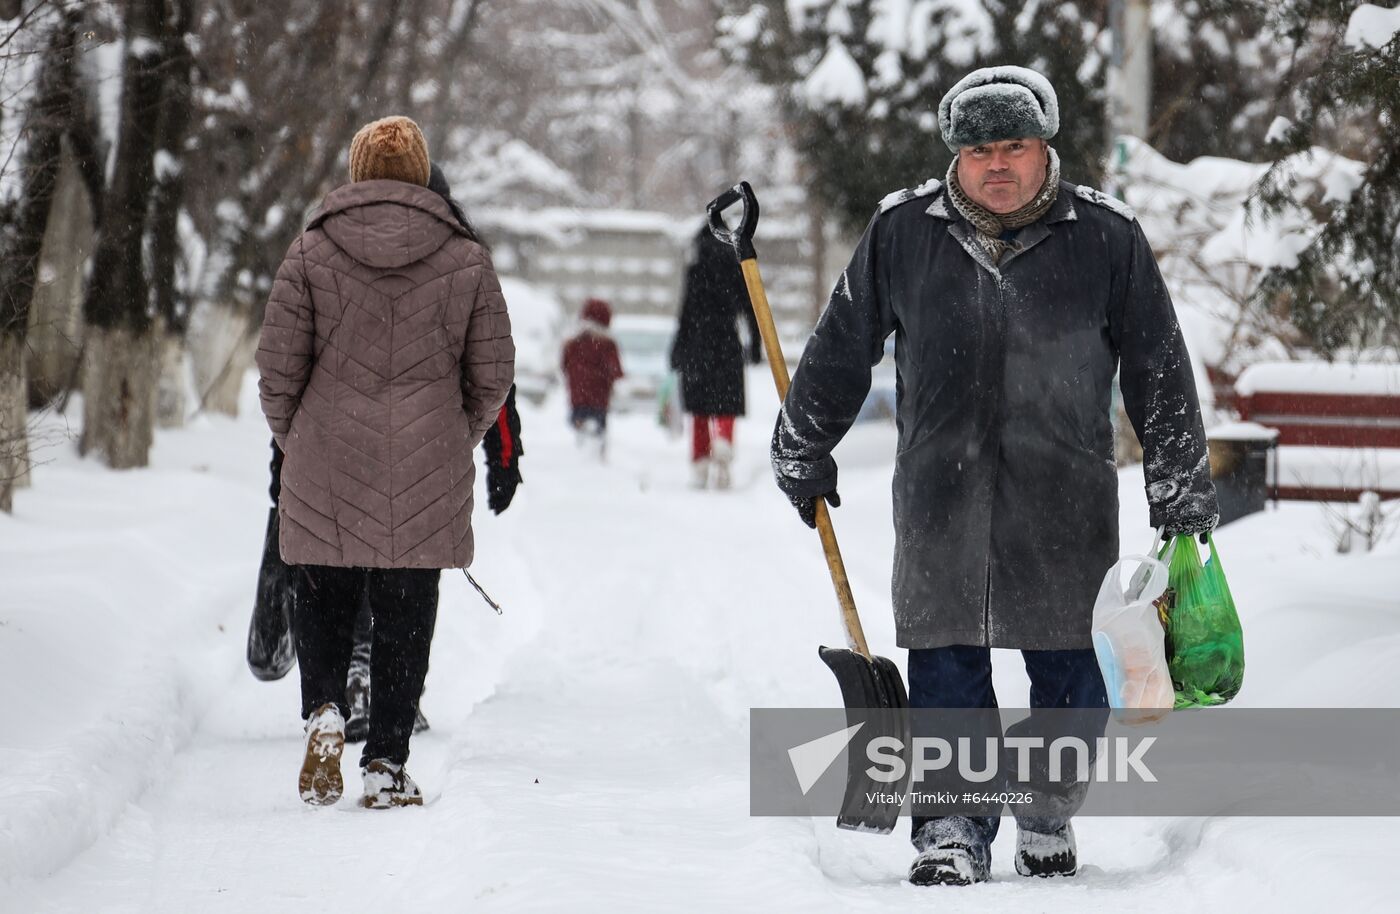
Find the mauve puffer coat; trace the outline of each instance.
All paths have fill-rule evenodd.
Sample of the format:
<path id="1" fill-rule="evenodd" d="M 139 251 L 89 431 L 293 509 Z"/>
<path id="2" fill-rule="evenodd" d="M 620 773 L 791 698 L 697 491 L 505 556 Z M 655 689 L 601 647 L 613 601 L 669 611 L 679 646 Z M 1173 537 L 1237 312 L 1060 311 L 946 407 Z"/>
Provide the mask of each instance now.
<path id="1" fill-rule="evenodd" d="M 514 378 L 514 349 L 505 302 L 486 250 L 468 239 L 443 198 L 426 188 L 399 181 L 377 180 L 348 184 L 330 193 L 302 235 L 292 245 L 277 274 L 268 303 L 257 354 L 262 407 L 274 437 L 285 453 L 280 503 L 282 556 L 287 563 L 388 568 L 465 568 L 472 561 L 473 451 L 495 420 Z"/>

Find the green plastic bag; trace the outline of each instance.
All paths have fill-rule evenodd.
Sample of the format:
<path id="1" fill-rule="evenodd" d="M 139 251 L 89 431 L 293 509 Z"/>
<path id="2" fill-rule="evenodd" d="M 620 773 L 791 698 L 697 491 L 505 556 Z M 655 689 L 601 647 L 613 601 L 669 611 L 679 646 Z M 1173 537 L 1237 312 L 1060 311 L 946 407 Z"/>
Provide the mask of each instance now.
<path id="1" fill-rule="evenodd" d="M 1158 609 L 1164 618 L 1168 664 L 1176 693 L 1175 709 L 1206 707 L 1223 704 L 1235 697 L 1241 687 L 1244 674 L 1243 636 L 1235 605 L 1212 538 L 1208 536 L 1210 557 L 1203 565 L 1193 536 L 1175 537 L 1162 551 L 1169 564 L 1169 583 Z"/>

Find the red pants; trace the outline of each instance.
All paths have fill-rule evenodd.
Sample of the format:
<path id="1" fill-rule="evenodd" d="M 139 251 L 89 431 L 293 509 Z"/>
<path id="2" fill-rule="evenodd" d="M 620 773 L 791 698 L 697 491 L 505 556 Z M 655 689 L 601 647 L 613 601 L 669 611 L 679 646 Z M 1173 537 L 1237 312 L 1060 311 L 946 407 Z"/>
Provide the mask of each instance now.
<path id="1" fill-rule="evenodd" d="M 697 415 L 692 416 L 693 425 L 692 460 L 697 461 L 708 458 L 711 454 L 711 445 L 712 439 L 711 424 L 714 424 L 714 433 L 720 438 L 732 445 L 734 434 L 735 417 L 731 415 L 725 416 Z"/>

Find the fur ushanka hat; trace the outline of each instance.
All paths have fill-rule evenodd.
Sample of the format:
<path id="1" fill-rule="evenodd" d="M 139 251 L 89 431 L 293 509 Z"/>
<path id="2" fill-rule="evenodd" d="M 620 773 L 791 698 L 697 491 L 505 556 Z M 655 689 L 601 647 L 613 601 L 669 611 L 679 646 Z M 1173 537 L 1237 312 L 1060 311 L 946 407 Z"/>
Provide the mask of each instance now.
<path id="1" fill-rule="evenodd" d="M 950 89 L 940 102 L 938 114 L 940 131 L 948 147 L 955 153 L 962 148 L 986 143 L 1026 137 L 1051 139 L 1059 130 L 1058 101 L 1053 88 L 1046 78 L 1033 70 L 1016 66 L 998 66 L 978 69 L 967 75 Z"/>

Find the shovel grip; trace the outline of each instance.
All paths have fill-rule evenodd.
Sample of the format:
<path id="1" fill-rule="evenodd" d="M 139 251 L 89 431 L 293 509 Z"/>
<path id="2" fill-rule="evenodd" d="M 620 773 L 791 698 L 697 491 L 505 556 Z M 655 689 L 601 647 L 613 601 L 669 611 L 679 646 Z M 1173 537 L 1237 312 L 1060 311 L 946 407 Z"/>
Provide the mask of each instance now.
<path id="1" fill-rule="evenodd" d="M 739 261 L 756 259 L 756 252 L 753 245 L 753 238 L 759 216 L 759 206 L 749 182 L 744 181 L 730 188 L 708 204 L 707 211 L 711 233 L 720 241 L 734 248 Z M 730 230 L 723 219 L 723 210 L 739 202 L 743 203 L 742 213 L 738 229 Z"/>

